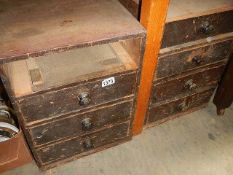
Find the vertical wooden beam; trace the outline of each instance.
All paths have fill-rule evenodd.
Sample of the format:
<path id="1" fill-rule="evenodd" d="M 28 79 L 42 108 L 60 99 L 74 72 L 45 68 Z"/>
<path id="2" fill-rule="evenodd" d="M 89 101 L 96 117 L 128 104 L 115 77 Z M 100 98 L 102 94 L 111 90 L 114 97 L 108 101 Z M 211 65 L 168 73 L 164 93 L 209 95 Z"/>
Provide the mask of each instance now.
<path id="1" fill-rule="evenodd" d="M 141 23 L 147 30 L 147 38 L 143 66 L 141 77 L 141 83 L 139 88 L 139 92 L 137 101 L 137 105 L 134 123 L 133 128 L 133 134 L 136 135 L 141 133 L 143 129 L 144 122 L 148 106 L 154 74 L 157 64 L 157 60 L 160 48 L 166 17 L 169 4 L 169 0 L 142 0 L 141 19 Z"/>

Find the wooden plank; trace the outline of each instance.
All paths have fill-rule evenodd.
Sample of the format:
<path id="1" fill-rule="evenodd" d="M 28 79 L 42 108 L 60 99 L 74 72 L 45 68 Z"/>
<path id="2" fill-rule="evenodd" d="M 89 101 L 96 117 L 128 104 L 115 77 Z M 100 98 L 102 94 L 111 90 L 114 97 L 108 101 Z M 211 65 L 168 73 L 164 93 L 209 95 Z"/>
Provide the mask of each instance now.
<path id="1" fill-rule="evenodd" d="M 61 51 L 85 45 L 92 45 L 109 41 L 116 40 L 133 36 L 144 35 L 144 30 L 136 19 L 116 0 L 69 0 L 65 1 L 61 0 L 52 0 L 48 1 L 44 0 L 37 1 L 31 0 L 10 0 L 0 0 L 0 61 L 12 61 L 18 59 L 24 59 L 33 56 L 43 55 L 48 52 L 55 51 Z"/>
<path id="2" fill-rule="evenodd" d="M 166 25 L 164 33 L 163 40 L 161 48 L 165 48 L 198 40 L 206 38 L 215 37 L 213 36 L 229 33 L 233 31 L 233 25 L 232 21 L 233 17 L 233 10 L 231 11 L 219 12 L 215 14 L 213 14 L 197 17 L 166 23 Z"/>
<path id="3" fill-rule="evenodd" d="M 233 10 L 233 0 L 189 0 L 185 0 L 185 2 L 182 0 L 171 0 L 171 2 L 169 8 L 166 22 L 170 22 L 185 19 L 200 16 L 212 14 L 218 12 L 218 13 L 221 12 L 231 10 Z"/>
<path id="4" fill-rule="evenodd" d="M 126 70 L 135 70 L 139 67 L 138 66 L 134 61 L 133 58 L 131 58 L 129 54 L 123 47 L 119 42 L 114 42 L 116 43 L 111 43 L 110 45 L 111 47 L 114 51 L 115 55 L 117 55 L 118 59 L 121 61 L 124 66 Z"/>
<path id="5" fill-rule="evenodd" d="M 158 54 L 159 52 L 162 38 L 164 27 L 168 6 L 170 0 L 143 0 L 142 3 L 141 24 L 147 29 L 147 36 L 146 47 L 142 72 L 141 77 L 141 84 L 140 84 L 138 97 L 135 117 L 133 129 L 133 134 L 135 135 L 141 133 L 143 128 L 146 113 L 148 106 L 150 95 L 153 79 L 154 74 L 157 63 Z"/>
<path id="6" fill-rule="evenodd" d="M 15 94 L 13 95 L 17 96 L 21 96 L 27 94 L 32 93 L 32 85 L 30 76 L 28 71 L 28 67 L 26 61 L 24 60 L 20 60 L 22 61 L 16 61 L 11 63 L 7 63 L 1 66 L 4 73 L 5 74 L 8 76 L 11 87 L 11 88 Z"/>
<path id="7" fill-rule="evenodd" d="M 35 59 L 31 58 L 27 59 L 26 61 L 28 68 L 31 79 L 32 85 L 39 85 L 43 84 L 43 80 L 41 71 L 40 71 L 39 67 L 36 62 Z"/>

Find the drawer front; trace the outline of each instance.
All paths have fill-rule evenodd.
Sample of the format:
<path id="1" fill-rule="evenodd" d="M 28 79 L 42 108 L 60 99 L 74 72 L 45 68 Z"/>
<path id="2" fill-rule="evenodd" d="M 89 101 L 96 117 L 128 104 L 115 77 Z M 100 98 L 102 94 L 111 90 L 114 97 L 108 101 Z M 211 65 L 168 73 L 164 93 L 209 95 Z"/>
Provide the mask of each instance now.
<path id="1" fill-rule="evenodd" d="M 137 18 L 139 17 L 139 12 L 140 6 L 139 2 L 140 4 L 139 0 L 119 0 L 125 7 L 126 8 Z"/>
<path id="2" fill-rule="evenodd" d="M 167 23 L 165 26 L 165 29 L 161 48 L 164 48 L 177 45 L 196 40 L 225 33 L 232 32 L 233 30 L 233 25 L 232 21 L 233 17 L 233 11 L 227 11 L 215 14 L 214 14 L 198 17 L 181 20 Z"/>
<path id="3" fill-rule="evenodd" d="M 32 138 L 32 141 L 35 146 L 46 144 L 51 142 L 60 140 L 69 137 L 76 137 L 91 133 L 105 127 L 110 125 L 119 123 L 124 122 L 130 119 L 131 115 L 132 105 L 133 101 L 124 102 L 107 106 L 102 107 L 96 110 L 91 111 L 91 112 L 75 114 L 70 116 L 63 117 L 62 119 L 58 119 L 57 121 L 53 121 L 42 125 L 29 128 L 29 132 Z"/>
<path id="4" fill-rule="evenodd" d="M 114 100 L 119 99 L 126 96 L 134 94 L 135 90 L 136 77 L 136 73 L 131 73 L 129 74 L 119 75 L 115 77 L 115 84 L 106 87 L 102 87 L 102 83 L 103 79 L 97 81 L 80 84 L 76 86 L 62 89 L 60 90 L 48 92 L 36 95 L 19 100 L 19 106 L 21 109 L 22 116 L 26 123 L 31 122 L 39 121 L 43 119 L 47 119 L 52 117 L 73 111 L 75 111 L 101 104 Z"/>
<path id="5" fill-rule="evenodd" d="M 212 67 L 197 72 L 197 71 L 181 77 L 179 78 L 174 78 L 164 82 L 163 81 L 161 82 L 155 83 L 154 87 L 153 85 L 152 98 L 151 96 L 152 104 L 156 103 L 174 98 L 175 98 L 180 95 L 188 95 L 192 94 L 196 92 L 202 88 L 211 85 L 216 86 L 217 81 L 219 81 L 224 70 L 225 66 L 226 65 L 219 65 L 221 66 Z"/>
<path id="6" fill-rule="evenodd" d="M 189 70 L 198 68 L 205 65 L 228 58 L 232 48 L 232 40 L 227 40 L 229 41 L 225 41 L 218 43 L 213 44 L 203 47 L 182 52 L 168 55 L 164 56 L 160 56 L 159 60 L 158 61 L 158 67 L 157 69 L 156 78 L 160 78 L 167 77 L 172 75 L 176 75 Z"/>
<path id="7" fill-rule="evenodd" d="M 194 108 L 201 106 L 209 102 L 210 98 L 214 91 L 214 89 L 210 89 L 212 90 L 205 91 L 201 93 L 192 95 L 178 100 L 173 101 L 169 103 L 164 104 L 159 106 L 155 105 L 149 109 L 147 124 L 154 122 L 158 121 L 177 114 L 182 113 L 191 109 Z"/>
<path id="8" fill-rule="evenodd" d="M 43 165 L 56 162 L 60 160 L 63 160 L 86 152 L 88 154 L 89 151 L 93 151 L 105 145 L 117 142 L 119 142 L 123 139 L 127 137 L 128 135 L 129 124 L 128 123 L 125 123 L 118 125 L 91 135 L 80 138 L 77 138 L 53 145 L 46 148 L 41 148 L 43 149 L 36 150 L 36 157 L 40 162 Z"/>

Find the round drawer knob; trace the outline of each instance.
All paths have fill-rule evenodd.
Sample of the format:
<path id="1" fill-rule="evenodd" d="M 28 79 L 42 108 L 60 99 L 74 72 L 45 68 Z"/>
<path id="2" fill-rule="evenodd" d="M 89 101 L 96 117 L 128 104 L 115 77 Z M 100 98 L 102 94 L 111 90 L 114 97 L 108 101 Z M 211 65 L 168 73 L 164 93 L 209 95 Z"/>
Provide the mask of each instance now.
<path id="1" fill-rule="evenodd" d="M 193 80 L 188 80 L 185 84 L 185 88 L 190 90 L 194 90 L 197 89 L 197 84 L 194 83 Z"/>
<path id="2" fill-rule="evenodd" d="M 90 138 L 86 138 L 88 139 L 84 140 L 83 145 L 85 149 L 92 149 L 94 146 Z"/>
<path id="3" fill-rule="evenodd" d="M 157 96 L 155 92 L 153 95 L 152 101 L 153 99 L 153 102 L 157 102 Z"/>
<path id="4" fill-rule="evenodd" d="M 214 26 L 209 23 L 209 21 L 204 21 L 201 25 L 200 29 L 201 33 L 208 35 L 212 33 L 214 30 Z"/>
<path id="5" fill-rule="evenodd" d="M 185 102 L 182 103 L 178 105 L 178 110 L 180 111 L 184 111 L 188 109 L 188 107 Z"/>
<path id="6" fill-rule="evenodd" d="M 92 129 L 92 125 L 91 120 L 90 118 L 86 118 L 82 120 L 81 125 L 82 123 L 82 128 L 84 131 L 91 130 Z"/>
<path id="7" fill-rule="evenodd" d="M 89 93 L 85 92 L 81 93 L 78 97 L 79 103 L 81 106 L 88 105 L 90 102 L 91 101 L 89 97 Z"/>
<path id="8" fill-rule="evenodd" d="M 192 62 L 196 64 L 196 65 L 200 65 L 203 61 L 201 57 L 199 56 L 195 56 L 194 58 L 193 56 Z"/>

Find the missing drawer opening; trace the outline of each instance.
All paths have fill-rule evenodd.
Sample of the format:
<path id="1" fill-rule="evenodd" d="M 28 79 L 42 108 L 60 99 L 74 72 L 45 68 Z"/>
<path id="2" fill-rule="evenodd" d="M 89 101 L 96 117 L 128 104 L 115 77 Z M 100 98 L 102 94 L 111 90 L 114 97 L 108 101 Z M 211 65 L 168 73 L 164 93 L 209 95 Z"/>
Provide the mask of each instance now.
<path id="1" fill-rule="evenodd" d="M 132 39 L 124 40 L 112 43 L 80 48 L 58 53 L 51 53 L 44 56 L 36 57 L 18 61 L 7 63 L 3 65 L 3 70 L 8 78 L 12 89 L 16 96 L 18 97 L 53 88 L 68 84 L 101 77 L 132 70 L 136 70 L 139 66 L 140 48 L 141 39 L 134 38 Z"/>

